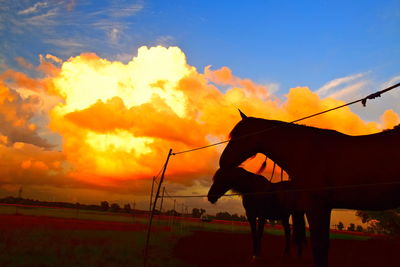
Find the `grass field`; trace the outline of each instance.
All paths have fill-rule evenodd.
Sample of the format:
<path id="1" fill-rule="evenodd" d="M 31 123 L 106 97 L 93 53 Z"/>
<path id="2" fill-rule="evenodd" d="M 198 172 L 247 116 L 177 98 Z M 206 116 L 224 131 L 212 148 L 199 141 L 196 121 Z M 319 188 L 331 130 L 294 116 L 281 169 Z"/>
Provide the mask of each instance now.
<path id="1" fill-rule="evenodd" d="M 146 217 L 127 214 L 40 207 L 18 207 L 7 205 L 0 205 L 0 266 L 143 266 L 143 251 L 148 222 Z M 236 222 L 216 221 L 205 223 L 189 218 L 165 217 L 155 217 L 153 231 L 151 237 L 148 266 L 188 266 L 187 261 L 183 260 L 176 248 L 185 238 L 192 238 L 193 234 L 204 233 L 200 236 L 211 235 L 210 239 L 219 233 L 225 233 L 235 236 L 242 236 L 248 239 L 249 228 L 246 223 Z M 353 235 L 338 233 L 334 233 L 333 238 L 357 240 L 368 240 L 368 236 Z M 265 229 L 267 233 L 281 239 L 282 231 L 278 227 Z M 246 249 L 251 246 L 246 243 Z M 194 243 L 194 247 L 200 245 Z"/>

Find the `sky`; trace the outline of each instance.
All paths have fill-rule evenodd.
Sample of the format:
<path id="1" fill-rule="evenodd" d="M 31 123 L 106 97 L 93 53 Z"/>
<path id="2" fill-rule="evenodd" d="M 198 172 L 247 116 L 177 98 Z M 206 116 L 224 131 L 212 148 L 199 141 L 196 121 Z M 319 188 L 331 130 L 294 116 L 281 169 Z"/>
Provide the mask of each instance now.
<path id="1" fill-rule="evenodd" d="M 77 0 L 53 1 L 13 1 L 1 0 L 0 8 L 0 196 L 16 195 L 22 185 L 25 197 L 96 204 L 103 200 L 122 203 L 135 201 L 139 207 L 146 208 L 152 177 L 158 173 L 170 148 L 179 151 L 226 139 L 231 129 L 240 119 L 237 108 L 252 116 L 290 121 L 362 97 L 400 81 L 400 1 L 394 1 L 178 1 L 81 1 Z M 352 135 L 369 134 L 393 127 L 400 122 L 400 90 L 394 90 L 379 98 L 368 102 L 366 107 L 358 105 L 309 120 L 304 124 L 337 130 Z M 167 172 L 167 191 L 171 194 L 206 194 L 213 174 L 218 167 L 218 158 L 224 146 L 172 157 Z M 209 210 L 241 210 L 239 199 L 224 199 L 218 208 L 207 203 L 204 198 L 184 201 L 190 207 L 202 206 Z M 254 171 L 261 161 L 259 157 L 244 166 Z M 271 175 L 268 167 L 264 175 Z"/>

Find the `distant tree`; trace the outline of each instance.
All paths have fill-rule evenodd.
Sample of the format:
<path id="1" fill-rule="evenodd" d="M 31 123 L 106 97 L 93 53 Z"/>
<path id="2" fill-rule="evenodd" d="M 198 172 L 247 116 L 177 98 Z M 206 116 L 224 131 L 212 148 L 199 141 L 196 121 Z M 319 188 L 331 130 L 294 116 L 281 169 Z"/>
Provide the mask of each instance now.
<path id="1" fill-rule="evenodd" d="M 21 199 L 22 197 L 23 188 L 21 185 L 18 192 L 18 199 Z"/>
<path id="2" fill-rule="evenodd" d="M 355 231 L 355 224 L 354 223 L 350 223 L 350 224 L 347 228 L 348 231 Z"/>
<path id="3" fill-rule="evenodd" d="M 112 203 L 110 207 L 110 210 L 113 212 L 117 212 L 121 209 L 120 208 L 119 204 L 115 203 Z"/>
<path id="4" fill-rule="evenodd" d="M 370 233 L 374 234 L 375 232 L 375 231 L 374 227 L 370 226 L 367 226 L 366 230 L 364 230 L 368 233 Z"/>
<path id="5" fill-rule="evenodd" d="M 240 216 L 240 221 L 247 221 L 247 218 L 243 215 Z"/>
<path id="6" fill-rule="evenodd" d="M 218 214 L 217 212 L 215 218 L 218 220 L 230 220 L 231 218 L 231 217 L 230 213 L 226 212 L 219 212 Z"/>
<path id="7" fill-rule="evenodd" d="M 156 209 L 154 211 L 154 215 L 160 215 L 161 214 L 160 210 Z"/>
<path id="8" fill-rule="evenodd" d="M 206 213 L 206 210 L 204 209 L 200 209 L 200 218 L 201 216 L 202 215 Z"/>
<path id="9" fill-rule="evenodd" d="M 173 210 L 168 210 L 166 213 L 166 215 L 171 216 L 179 216 L 180 215 L 176 210 L 172 209 Z"/>
<path id="10" fill-rule="evenodd" d="M 368 223 L 369 227 L 370 227 L 377 233 L 387 234 L 392 235 L 400 235 L 400 208 L 395 209 L 382 211 L 357 211 L 356 215 L 360 217 L 363 223 Z"/>
<path id="11" fill-rule="evenodd" d="M 240 219 L 239 215 L 235 213 L 236 214 L 232 214 L 231 216 L 231 220 L 237 221 L 241 220 Z"/>
<path id="12" fill-rule="evenodd" d="M 132 212 L 131 211 L 131 207 L 130 204 L 125 204 L 124 207 L 124 211 L 128 213 Z"/>
<path id="13" fill-rule="evenodd" d="M 102 201 L 100 207 L 101 205 L 101 210 L 106 211 L 108 211 L 110 207 L 108 202 L 106 201 Z"/>
<path id="14" fill-rule="evenodd" d="M 195 218 L 200 218 L 200 210 L 197 208 L 193 208 L 192 211 L 192 217 Z"/>
<path id="15" fill-rule="evenodd" d="M 364 230 L 362 226 L 361 225 L 357 225 L 355 231 L 358 232 L 363 232 Z"/>
<path id="16" fill-rule="evenodd" d="M 192 217 L 195 218 L 200 218 L 202 214 L 206 212 L 207 211 L 203 209 L 193 208 L 192 211 Z"/>
<path id="17" fill-rule="evenodd" d="M 337 225 L 337 229 L 341 231 L 342 230 L 344 229 L 344 226 L 342 222 L 339 222 Z"/>

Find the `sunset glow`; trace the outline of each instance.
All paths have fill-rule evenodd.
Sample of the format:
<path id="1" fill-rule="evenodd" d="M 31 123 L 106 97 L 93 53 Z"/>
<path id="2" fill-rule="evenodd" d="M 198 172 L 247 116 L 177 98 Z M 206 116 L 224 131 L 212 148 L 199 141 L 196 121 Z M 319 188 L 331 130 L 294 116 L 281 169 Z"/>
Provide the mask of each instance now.
<path id="1" fill-rule="evenodd" d="M 158 174 L 165 161 L 169 149 L 178 152 L 226 140 L 231 129 L 240 119 L 238 108 L 249 116 L 287 121 L 291 121 L 359 98 L 400 81 L 398 66 L 397 28 L 393 22 L 381 18 L 384 13 L 396 9 L 396 5 L 388 2 L 363 4 L 364 18 L 336 3 L 292 4 L 288 6 L 269 3 L 249 5 L 225 5 L 221 3 L 192 3 L 181 7 L 177 4 L 164 5 L 155 1 L 122 1 L 117 6 L 114 2 L 46 1 L 6 2 L 0 9 L 1 32 L 0 78 L 0 196 L 16 195 L 22 186 L 26 197 L 95 202 L 111 197 L 117 201 L 141 197 L 143 207 L 148 200 L 152 177 Z M 395 89 L 381 97 L 367 102 L 367 107 L 358 104 L 300 122 L 304 124 L 336 130 L 352 135 L 370 134 L 394 127 L 400 123 L 399 92 Z M 176 194 L 205 194 L 225 145 L 220 145 L 193 152 L 171 156 L 166 174 L 169 191 Z M 243 164 L 250 171 L 257 171 L 265 157 L 259 155 Z M 263 174 L 270 177 L 273 164 L 269 162 Z M 280 181 L 280 171 L 277 167 L 273 181 Z M 322 19 L 315 14 L 325 14 Z M 338 13 L 343 20 L 337 21 Z"/>
<path id="2" fill-rule="evenodd" d="M 72 57 L 65 62 L 55 61 L 53 56 L 41 57 L 41 66 L 46 65 L 45 78 L 32 78 L 10 69 L 3 81 L 1 98 L 3 115 L 17 129 L 24 130 L 27 136 L 15 141 L 12 136 L 2 135 L 2 148 L 7 153 L 15 172 L 23 174 L 26 182 L 36 184 L 37 179 L 28 180 L 27 171 L 34 177 L 39 174 L 47 177 L 49 183 L 62 184 L 78 183 L 85 187 L 92 185 L 115 190 L 129 181 L 150 179 L 161 166 L 169 148 L 178 151 L 209 144 L 215 141 L 225 140 L 230 130 L 239 120 L 237 108 L 244 110 L 248 115 L 289 121 L 345 103 L 333 98 L 322 98 L 306 87 L 291 88 L 285 99 L 275 96 L 267 86 L 234 76 L 232 70 L 227 67 L 215 70 L 208 66 L 203 73 L 188 64 L 184 52 L 178 47 L 157 47 L 140 47 L 137 54 L 127 63 L 106 60 L 92 53 L 87 53 Z M 389 110 L 382 114 L 382 122 L 365 122 L 348 108 L 307 120 L 305 124 L 332 129 L 355 135 L 366 134 L 380 131 L 383 127 L 392 127 L 399 121 L 397 112 Z M 210 175 L 217 166 L 220 147 L 174 157 L 168 170 L 171 181 L 190 185 L 198 177 Z M 29 120 L 37 112 L 47 113 L 50 129 L 61 136 L 61 151 L 45 150 L 39 146 L 46 141 L 39 136 L 37 126 Z M 263 158 L 258 157 L 245 165 L 255 172 Z M 25 118 L 14 112 L 16 108 L 26 113 Z M 219 86 L 228 86 L 226 92 L 219 91 Z M 30 145 L 28 136 L 37 142 Z M 266 174 L 271 171 L 272 165 L 268 164 Z"/>
<path id="3" fill-rule="evenodd" d="M 0 265 L 41 265 L 161 266 L 207 266 L 210 262 L 217 266 L 284 265 L 295 263 L 319 266 L 358 266 L 360 259 L 376 265 L 384 259 L 389 267 L 398 265 L 395 250 L 400 240 L 385 237 L 399 235 L 398 219 L 400 215 L 396 176 L 400 171 L 395 162 L 399 158 L 400 102 L 400 1 L 239 1 L 84 0 L 36 0 L 0 1 L 0 215 L 2 229 Z M 352 256 L 341 257 L 345 246 L 357 247 Z M 195 252 L 201 249 L 203 257 L 198 257 Z"/>

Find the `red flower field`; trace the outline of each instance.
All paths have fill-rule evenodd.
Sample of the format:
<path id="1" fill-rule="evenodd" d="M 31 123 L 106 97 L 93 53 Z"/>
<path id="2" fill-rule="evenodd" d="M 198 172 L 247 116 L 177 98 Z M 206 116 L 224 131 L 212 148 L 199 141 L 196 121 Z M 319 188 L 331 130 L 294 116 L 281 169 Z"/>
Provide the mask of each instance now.
<path id="1" fill-rule="evenodd" d="M 269 235 L 264 235 L 263 246 L 263 259 L 256 263 L 251 263 L 251 235 L 245 234 L 222 232 L 212 232 L 196 231 L 193 235 L 181 238 L 178 242 L 174 250 L 174 256 L 180 258 L 190 266 L 305 266 L 313 267 L 310 244 L 306 249 L 300 259 L 296 258 L 294 249 L 290 257 L 284 258 L 283 253 L 284 241 L 283 236 Z M 400 240 L 383 239 L 355 240 L 332 239 L 330 251 L 330 266 L 335 267 L 375 267 L 379 266 L 392 267 L 400 266 L 400 260 L 398 256 L 400 248 Z"/>
<path id="2" fill-rule="evenodd" d="M 147 225 L 142 223 L 136 223 L 114 222 L 106 221 L 84 220 L 69 218 L 61 218 L 42 216 L 0 215 L 0 227 L 2 230 L 23 229 L 38 229 L 65 230 L 99 230 L 122 231 L 147 231 Z M 170 227 L 166 226 L 153 226 L 152 231 L 171 231 Z"/>
<path id="3" fill-rule="evenodd" d="M 147 229 L 147 221 L 143 218 L 130 222 L 122 222 L 51 217 L 45 216 L 13 215 L 0 215 L 0 266 L 141 266 L 143 262 L 143 250 L 145 237 Z M 265 234 L 263 244 L 263 259 L 255 263 L 251 263 L 251 239 L 249 234 L 244 232 L 247 228 L 246 223 L 235 223 L 223 221 L 217 221 L 201 224 L 197 219 L 177 218 L 172 226 L 165 226 L 166 218 L 156 218 L 150 248 L 149 266 L 284 266 L 313 266 L 310 245 L 305 249 L 302 258 L 296 258 L 294 249 L 290 257 L 283 257 L 284 240 L 282 235 Z M 358 240 L 350 235 L 346 236 L 350 239 L 331 239 L 330 258 L 330 266 L 351 267 L 372 267 L 379 266 L 392 267 L 399 266 L 399 260 L 400 240 L 379 236 L 375 236 L 366 240 Z M 107 214 L 102 216 L 115 217 L 120 216 Z"/>

